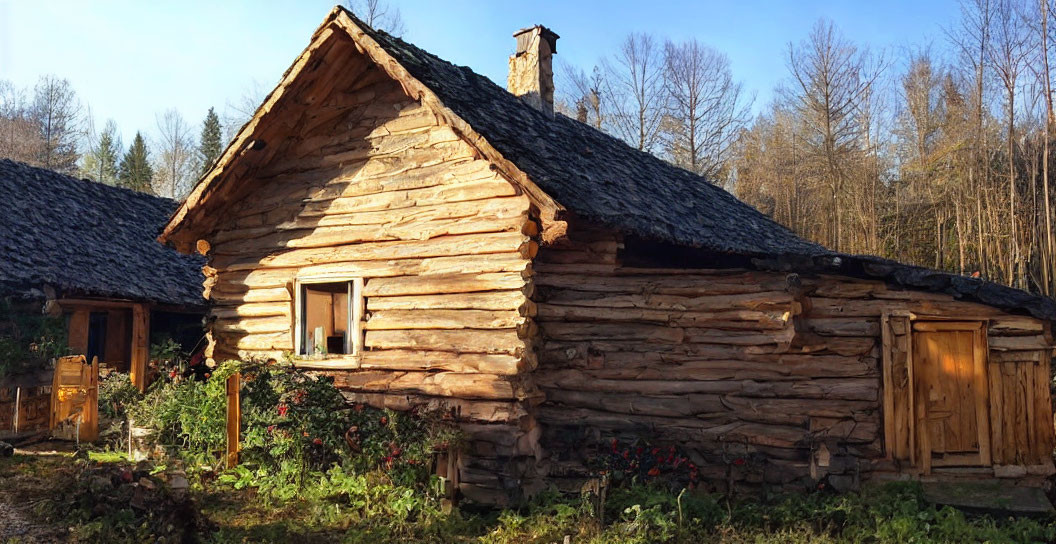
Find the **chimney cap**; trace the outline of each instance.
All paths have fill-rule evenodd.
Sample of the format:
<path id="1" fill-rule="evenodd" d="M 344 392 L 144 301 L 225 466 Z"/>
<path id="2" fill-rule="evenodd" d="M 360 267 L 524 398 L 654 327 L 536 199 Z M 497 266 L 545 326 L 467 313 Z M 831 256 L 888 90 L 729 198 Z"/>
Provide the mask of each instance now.
<path id="1" fill-rule="evenodd" d="M 552 53 L 556 54 L 556 41 L 561 37 L 548 28 L 543 25 L 538 24 L 532 26 L 523 28 L 513 33 L 513 37 L 517 38 L 523 34 L 538 30 L 541 37 L 547 41 Z M 522 43 L 520 39 L 518 39 L 518 44 Z"/>

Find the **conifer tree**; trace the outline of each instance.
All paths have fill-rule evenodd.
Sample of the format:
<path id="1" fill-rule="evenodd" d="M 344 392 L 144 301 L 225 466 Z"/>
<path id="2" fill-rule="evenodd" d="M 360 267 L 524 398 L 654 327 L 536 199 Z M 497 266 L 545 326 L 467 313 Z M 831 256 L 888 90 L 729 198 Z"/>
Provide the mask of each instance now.
<path id="1" fill-rule="evenodd" d="M 90 146 L 88 153 L 83 157 L 82 175 L 96 181 L 112 185 L 116 184 L 118 175 L 118 163 L 122 146 L 116 125 L 113 120 L 109 120 L 100 134 L 97 142 Z"/>
<path id="2" fill-rule="evenodd" d="M 119 168 L 119 179 L 118 184 L 123 187 L 145 192 L 151 192 L 151 184 L 153 177 L 153 170 L 150 164 L 147 146 L 141 134 L 137 132 L 128 152 L 124 155 Z"/>
<path id="3" fill-rule="evenodd" d="M 211 106 L 203 123 L 198 153 L 201 165 L 201 175 L 210 169 L 212 165 L 222 151 L 222 145 L 221 141 L 222 128 L 218 117 L 214 110 Z"/>

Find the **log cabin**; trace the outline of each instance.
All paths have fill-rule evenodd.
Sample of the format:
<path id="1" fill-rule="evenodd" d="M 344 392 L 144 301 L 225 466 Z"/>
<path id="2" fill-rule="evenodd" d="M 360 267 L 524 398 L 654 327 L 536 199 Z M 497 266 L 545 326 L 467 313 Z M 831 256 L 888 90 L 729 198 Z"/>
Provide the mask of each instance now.
<path id="1" fill-rule="evenodd" d="M 331 376 L 350 401 L 397 409 L 425 405 L 457 411 L 469 440 L 457 473 L 460 493 L 479 502 L 514 501 L 549 484 L 580 485 L 593 447 L 606 448 L 610 440 L 676 446 L 718 487 L 811 486 L 822 480 L 846 489 L 869 477 L 923 477 L 948 471 L 1021 478 L 1052 474 L 1053 420 L 1050 391 L 1055 302 L 988 282 L 871 257 L 838 254 L 801 238 L 707 180 L 636 149 L 553 110 L 552 60 L 558 36 L 541 25 L 518 31 L 506 90 L 488 79 L 375 29 L 338 6 L 330 13 L 282 79 L 169 221 L 159 239 L 183 251 L 206 255 L 204 294 L 210 302 L 210 358 L 281 360 Z"/>
<path id="2" fill-rule="evenodd" d="M 86 354 L 88 362 L 97 356 L 101 365 L 132 374 L 134 383 L 143 388 L 152 333 L 178 336 L 182 328 L 188 337 L 199 338 L 205 305 L 201 292 L 201 257 L 184 255 L 157 242 L 156 237 L 178 203 L 172 200 L 74 177 L 2 158 L 0 162 L 0 192 L 6 200 L 6 211 L 0 215 L 0 295 L 14 301 L 13 309 L 66 317 L 67 346 L 72 354 Z"/>

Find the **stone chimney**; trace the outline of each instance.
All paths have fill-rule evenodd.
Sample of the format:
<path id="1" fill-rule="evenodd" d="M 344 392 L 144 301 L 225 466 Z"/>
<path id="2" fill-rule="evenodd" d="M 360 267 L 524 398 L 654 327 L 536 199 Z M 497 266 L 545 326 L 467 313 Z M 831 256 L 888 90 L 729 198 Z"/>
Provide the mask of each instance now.
<path id="1" fill-rule="evenodd" d="M 559 36 L 540 24 L 517 31 L 514 35 L 517 41 L 516 53 L 510 57 L 507 88 L 511 93 L 520 97 L 527 103 L 550 116 L 554 114 L 554 90 L 552 60 L 552 55 L 556 54 L 556 42 Z"/>

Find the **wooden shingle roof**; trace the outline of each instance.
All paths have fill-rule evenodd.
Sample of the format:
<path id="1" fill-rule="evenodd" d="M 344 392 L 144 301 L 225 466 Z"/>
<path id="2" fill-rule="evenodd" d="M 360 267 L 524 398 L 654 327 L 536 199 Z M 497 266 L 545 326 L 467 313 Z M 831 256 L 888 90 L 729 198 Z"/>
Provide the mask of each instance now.
<path id="1" fill-rule="evenodd" d="M 6 159 L 0 159 L 0 193 L 4 199 L 4 212 L 0 214 L 0 295 L 24 296 L 39 292 L 47 285 L 68 295 L 126 299 L 184 306 L 202 306 L 202 259 L 181 254 L 159 243 L 155 238 L 177 205 L 176 201 L 73 177 Z"/>

